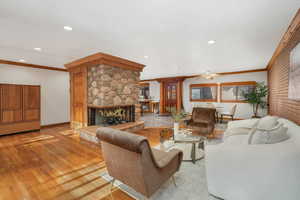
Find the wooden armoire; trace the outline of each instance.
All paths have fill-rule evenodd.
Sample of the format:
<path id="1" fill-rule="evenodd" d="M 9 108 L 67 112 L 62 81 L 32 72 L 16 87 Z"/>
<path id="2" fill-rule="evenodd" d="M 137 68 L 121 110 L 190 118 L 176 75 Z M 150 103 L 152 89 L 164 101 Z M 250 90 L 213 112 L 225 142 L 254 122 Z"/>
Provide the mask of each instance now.
<path id="1" fill-rule="evenodd" d="M 15 133 L 27 131 L 40 129 L 40 86 L 26 85 L 4 84 L 0 84 L 0 135 L 10 134 Z"/>

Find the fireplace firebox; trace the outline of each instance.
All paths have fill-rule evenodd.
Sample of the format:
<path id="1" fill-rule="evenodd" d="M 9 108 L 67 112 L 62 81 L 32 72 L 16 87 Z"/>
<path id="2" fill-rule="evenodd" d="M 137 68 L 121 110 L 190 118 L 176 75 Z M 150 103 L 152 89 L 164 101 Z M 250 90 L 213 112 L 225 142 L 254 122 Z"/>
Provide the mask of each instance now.
<path id="1" fill-rule="evenodd" d="M 88 125 L 91 126 L 95 125 L 100 126 L 110 126 L 115 125 L 132 122 L 135 122 L 135 105 L 122 105 L 118 106 L 89 106 L 88 109 Z"/>

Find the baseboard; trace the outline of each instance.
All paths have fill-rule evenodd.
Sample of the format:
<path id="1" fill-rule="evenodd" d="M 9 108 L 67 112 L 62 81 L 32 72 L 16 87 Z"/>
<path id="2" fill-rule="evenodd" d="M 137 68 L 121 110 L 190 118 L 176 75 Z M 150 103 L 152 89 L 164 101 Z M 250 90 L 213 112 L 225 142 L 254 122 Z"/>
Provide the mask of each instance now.
<path id="1" fill-rule="evenodd" d="M 41 129 L 55 127 L 55 126 L 66 125 L 70 124 L 70 122 L 63 122 L 61 123 L 57 123 L 53 124 L 43 125 L 42 124 Z"/>

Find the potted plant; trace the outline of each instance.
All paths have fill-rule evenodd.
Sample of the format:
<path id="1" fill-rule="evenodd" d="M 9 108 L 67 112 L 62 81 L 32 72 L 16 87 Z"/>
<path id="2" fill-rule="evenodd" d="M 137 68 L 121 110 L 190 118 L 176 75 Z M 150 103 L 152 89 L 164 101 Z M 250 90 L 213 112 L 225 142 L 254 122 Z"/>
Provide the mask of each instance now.
<path id="1" fill-rule="evenodd" d="M 179 111 L 174 107 L 171 107 L 167 108 L 167 111 L 170 112 L 172 117 L 174 121 L 174 135 L 178 134 L 179 130 L 179 123 L 186 118 L 187 114 L 184 110 L 179 110 Z"/>
<path id="2" fill-rule="evenodd" d="M 259 108 L 260 108 L 264 109 L 267 105 L 267 102 L 268 88 L 262 81 L 261 83 L 257 83 L 254 89 L 251 91 L 243 94 L 244 97 L 246 102 L 252 105 L 253 113 L 254 114 L 253 118 L 261 118 L 258 116 L 258 112 Z"/>

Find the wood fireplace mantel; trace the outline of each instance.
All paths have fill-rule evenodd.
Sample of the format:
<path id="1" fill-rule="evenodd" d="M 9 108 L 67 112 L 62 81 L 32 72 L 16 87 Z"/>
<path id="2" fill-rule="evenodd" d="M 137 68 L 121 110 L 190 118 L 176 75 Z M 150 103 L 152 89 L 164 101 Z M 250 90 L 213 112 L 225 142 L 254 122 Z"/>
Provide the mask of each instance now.
<path id="1" fill-rule="evenodd" d="M 145 65 L 141 64 L 125 59 L 107 54 L 103 53 L 97 53 L 92 55 L 76 60 L 66 64 L 65 65 L 66 68 L 69 69 L 76 67 L 87 67 L 94 64 L 104 64 L 112 66 L 130 70 L 142 72 Z"/>
<path id="2" fill-rule="evenodd" d="M 120 107 L 135 106 L 133 104 L 123 105 L 119 105 L 105 106 L 100 106 L 90 105 L 89 103 L 88 108 L 92 108 L 105 109 L 113 108 Z"/>

